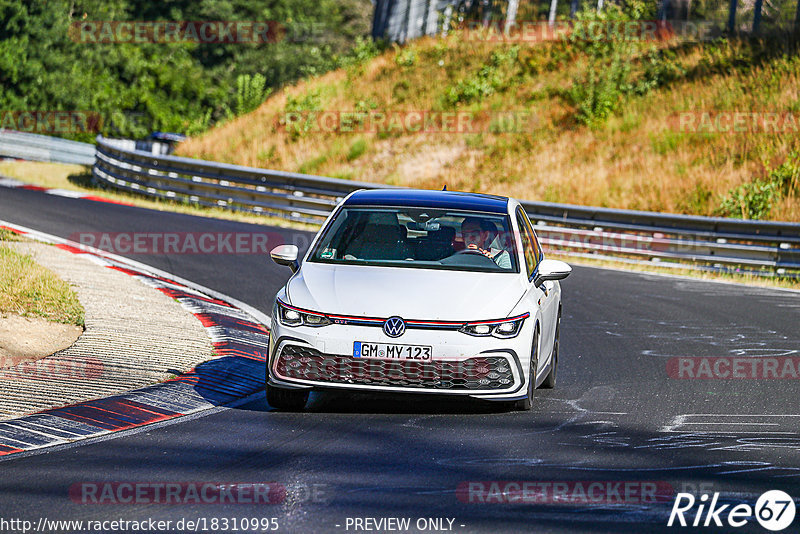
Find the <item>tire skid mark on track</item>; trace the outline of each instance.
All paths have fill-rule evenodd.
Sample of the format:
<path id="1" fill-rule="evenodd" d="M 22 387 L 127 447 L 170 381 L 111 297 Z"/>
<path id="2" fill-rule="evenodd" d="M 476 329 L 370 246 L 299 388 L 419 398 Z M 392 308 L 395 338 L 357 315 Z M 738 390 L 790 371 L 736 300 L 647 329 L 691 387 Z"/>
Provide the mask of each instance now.
<path id="1" fill-rule="evenodd" d="M 172 419 L 228 404 L 253 394 L 263 388 L 264 364 L 269 341 L 269 330 L 258 318 L 218 295 L 207 295 L 197 288 L 188 286 L 161 273 L 146 272 L 121 258 L 97 253 L 91 249 L 37 232 L 33 233 L 9 223 L 2 223 L 1 227 L 30 238 L 50 243 L 70 252 L 89 255 L 95 262 L 130 275 L 176 300 L 202 323 L 212 341 L 215 357 L 170 380 L 126 393 L 47 410 L 10 420 L 0 422 L 0 458 L 4 459 L 20 453 L 87 439 Z"/>

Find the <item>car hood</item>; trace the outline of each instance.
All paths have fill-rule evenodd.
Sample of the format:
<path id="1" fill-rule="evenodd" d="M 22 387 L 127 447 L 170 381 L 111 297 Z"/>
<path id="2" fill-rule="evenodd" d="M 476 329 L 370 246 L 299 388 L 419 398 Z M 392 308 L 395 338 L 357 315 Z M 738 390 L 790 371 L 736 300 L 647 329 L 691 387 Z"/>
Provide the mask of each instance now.
<path id="1" fill-rule="evenodd" d="M 290 281 L 287 288 L 291 305 L 325 313 L 366 317 L 382 317 L 398 316 L 408 319 L 454 321 L 487 320 L 507 317 L 526 290 L 526 283 L 518 273 L 482 273 L 446 270 L 338 265 L 304 262 L 301 269 Z"/>

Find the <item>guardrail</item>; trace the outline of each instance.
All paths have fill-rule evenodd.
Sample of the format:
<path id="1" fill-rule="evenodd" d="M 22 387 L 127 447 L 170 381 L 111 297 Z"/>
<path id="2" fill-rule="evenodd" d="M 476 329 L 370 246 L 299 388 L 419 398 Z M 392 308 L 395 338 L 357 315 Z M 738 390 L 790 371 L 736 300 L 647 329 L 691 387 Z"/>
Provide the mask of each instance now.
<path id="1" fill-rule="evenodd" d="M 549 250 L 579 256 L 693 269 L 747 272 L 760 275 L 800 278 L 800 224 L 701 217 L 526 201 L 523 205 L 534 223 L 541 241 Z M 386 188 L 390 186 L 263 169 L 129 150 L 98 135 L 93 175 L 98 183 L 126 191 L 156 198 L 262 214 L 300 222 L 320 224 L 338 202 L 351 191 L 364 188 Z"/>
<path id="2" fill-rule="evenodd" d="M 709 270 L 738 270 L 764 275 L 800 277 L 800 224 L 726 219 L 600 208 L 540 202 L 522 202 L 534 222 L 542 242 L 550 248 L 574 255 L 649 263 Z M 162 199 L 180 200 L 201 205 L 266 214 L 292 220 L 319 224 L 343 197 L 356 189 L 389 187 L 382 184 L 364 183 L 170 156 L 155 156 L 148 153 L 123 149 L 98 136 L 97 159 L 93 173 L 96 180 L 124 190 Z"/>
<path id="3" fill-rule="evenodd" d="M 551 248 L 579 256 L 641 262 L 659 263 L 663 266 L 689 268 L 700 270 L 738 271 L 761 275 L 800 278 L 800 224 L 795 223 L 703 217 L 536 202 L 521 202 L 536 226 L 540 239 Z"/>
<path id="4" fill-rule="evenodd" d="M 97 160 L 92 172 L 96 180 L 124 190 L 157 198 L 182 201 L 210 207 L 221 207 L 233 210 L 253 212 L 306 223 L 320 224 L 340 200 L 355 189 L 387 187 L 388 186 L 234 165 L 173 156 L 158 156 L 144 152 L 123 149 L 99 136 L 97 142 Z"/>
<path id="5" fill-rule="evenodd" d="M 0 130 L 0 157 L 6 157 L 36 161 L 89 165 L 95 164 L 95 145 L 52 137 L 9 130 Z"/>

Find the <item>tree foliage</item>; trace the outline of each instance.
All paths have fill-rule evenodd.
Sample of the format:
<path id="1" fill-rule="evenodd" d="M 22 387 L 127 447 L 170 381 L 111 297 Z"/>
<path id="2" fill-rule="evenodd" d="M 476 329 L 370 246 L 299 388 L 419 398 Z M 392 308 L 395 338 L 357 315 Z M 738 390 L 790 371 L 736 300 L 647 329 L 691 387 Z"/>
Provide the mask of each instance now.
<path id="1" fill-rule="evenodd" d="M 102 118 L 101 133 L 108 136 L 141 137 L 154 130 L 195 133 L 218 121 L 229 119 L 230 111 L 245 112 L 257 106 L 270 90 L 303 77 L 336 68 L 349 55 L 356 37 L 368 34 L 371 5 L 369 0 L 173 0 L 155 3 L 149 0 L 49 0 L 40 3 L 27 0 L 0 0 L 0 111 L 73 111 L 98 113 Z M 83 43 L 69 32 L 72 24 L 83 21 L 275 21 L 282 30 L 278 42 L 258 43 Z M 79 139 L 92 139 L 93 133 L 67 135 Z"/>

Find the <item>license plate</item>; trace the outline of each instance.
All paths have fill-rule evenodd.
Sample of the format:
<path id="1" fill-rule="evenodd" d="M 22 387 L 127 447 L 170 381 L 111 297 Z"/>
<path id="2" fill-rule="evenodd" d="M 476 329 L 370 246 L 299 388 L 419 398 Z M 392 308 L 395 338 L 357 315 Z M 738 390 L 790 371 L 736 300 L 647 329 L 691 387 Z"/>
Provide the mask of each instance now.
<path id="1" fill-rule="evenodd" d="M 359 342 L 354 342 L 353 357 L 358 358 L 423 361 L 431 361 L 432 357 L 432 351 L 431 346 L 403 345 L 397 344 Z"/>

